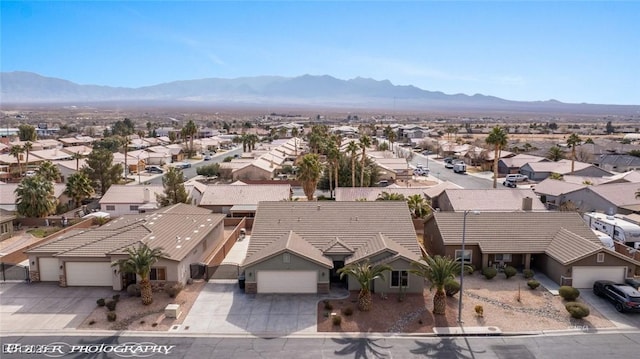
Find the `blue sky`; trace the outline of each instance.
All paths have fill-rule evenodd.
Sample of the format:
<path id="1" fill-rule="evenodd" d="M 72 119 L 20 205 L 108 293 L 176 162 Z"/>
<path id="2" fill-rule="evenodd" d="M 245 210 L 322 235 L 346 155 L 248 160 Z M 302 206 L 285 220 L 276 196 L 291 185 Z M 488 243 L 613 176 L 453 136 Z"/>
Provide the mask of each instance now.
<path id="1" fill-rule="evenodd" d="M 137 87 L 172 81 L 212 77 L 227 78 L 264 75 L 297 76 L 306 74 L 329 75 L 342 79 L 361 77 L 390 81 L 397 85 L 414 85 L 423 89 L 448 93 L 485 94 L 515 100 L 540 100 L 555 99 L 565 102 L 578 102 L 640 105 L 640 2 L 533 2 L 331 1 L 207 1 L 185 2 L 151 1 L 54 1 L 22 2 L 1 0 L 1 71 L 30 71 L 83 84 Z"/>

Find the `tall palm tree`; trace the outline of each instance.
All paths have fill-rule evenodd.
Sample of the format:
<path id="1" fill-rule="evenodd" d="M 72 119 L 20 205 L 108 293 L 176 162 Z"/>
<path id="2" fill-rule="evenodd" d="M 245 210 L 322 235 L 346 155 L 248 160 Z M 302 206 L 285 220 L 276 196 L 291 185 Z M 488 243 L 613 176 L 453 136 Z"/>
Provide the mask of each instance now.
<path id="1" fill-rule="evenodd" d="M 25 165 L 28 169 L 29 167 L 29 156 L 33 146 L 32 142 L 27 141 L 23 146 L 26 154 L 25 159 Z"/>
<path id="2" fill-rule="evenodd" d="M 410 210 L 413 217 L 416 218 L 424 218 L 430 213 L 430 209 L 423 196 L 419 194 L 415 194 L 410 196 L 407 198 L 408 206 Z"/>
<path id="3" fill-rule="evenodd" d="M 22 168 L 20 158 L 21 158 L 21 154 L 25 152 L 25 150 L 23 146 L 19 145 L 13 145 L 8 153 L 16 158 L 19 172 L 19 175 L 22 176 Z"/>
<path id="4" fill-rule="evenodd" d="M 64 193 L 68 196 L 74 200 L 75 208 L 80 207 L 82 199 L 90 198 L 94 193 L 93 183 L 89 178 L 84 172 L 77 172 L 70 175 L 67 180 L 66 187 Z"/>
<path id="5" fill-rule="evenodd" d="M 81 152 L 75 152 L 74 154 L 73 152 L 72 158 L 76 160 L 76 171 L 79 171 L 79 161 L 82 157 L 83 156 L 79 153 Z"/>
<path id="6" fill-rule="evenodd" d="M 40 218 L 45 217 L 55 212 L 57 204 L 57 200 L 55 197 L 53 183 L 39 175 L 26 177 L 21 181 L 15 190 L 16 198 L 16 209 L 19 214 L 26 217 L 33 217 Z"/>
<path id="7" fill-rule="evenodd" d="M 571 149 L 572 156 L 571 161 L 571 173 L 575 172 L 574 171 L 574 164 L 576 157 L 576 146 L 580 144 L 582 140 L 577 134 L 573 133 L 572 133 L 567 140 L 567 144 Z"/>
<path id="8" fill-rule="evenodd" d="M 409 272 L 426 279 L 431 283 L 430 289 L 436 289 L 433 301 L 434 308 L 432 313 L 441 315 L 445 314 L 446 308 L 446 296 L 444 288 L 446 282 L 460 272 L 461 267 L 461 263 L 448 257 L 443 257 L 438 255 L 434 256 L 425 255 L 421 259 L 422 262 L 412 262 L 413 269 Z"/>
<path id="9" fill-rule="evenodd" d="M 494 147 L 494 157 L 493 170 L 494 174 L 493 183 L 493 189 L 497 188 L 498 168 L 499 154 L 502 148 L 504 148 L 507 144 L 508 137 L 506 133 L 500 126 L 494 127 L 485 140 L 486 143 Z"/>
<path id="10" fill-rule="evenodd" d="M 313 201 L 314 193 L 315 191 L 322 172 L 322 165 L 317 154 L 307 154 L 301 158 L 298 164 L 298 169 L 297 178 L 302 184 L 303 190 L 309 201 Z"/>
<path id="11" fill-rule="evenodd" d="M 370 311 L 372 304 L 371 289 L 371 283 L 376 279 L 380 278 L 385 281 L 384 272 L 393 270 L 392 268 L 385 264 L 380 264 L 372 265 L 368 260 L 357 263 L 351 263 L 338 270 L 341 279 L 346 275 L 352 276 L 360 285 L 360 291 L 358 297 L 358 307 L 360 311 Z"/>
<path id="12" fill-rule="evenodd" d="M 563 154 L 562 149 L 558 146 L 553 146 L 551 147 L 550 147 L 547 154 L 547 158 L 555 162 L 556 162 L 562 159 L 564 155 Z"/>
<path id="13" fill-rule="evenodd" d="M 50 161 L 46 161 L 39 165 L 37 172 L 38 174 L 48 181 L 57 182 L 61 179 L 61 173 L 58 167 Z"/>
<path id="14" fill-rule="evenodd" d="M 351 157 L 350 159 L 351 161 L 351 171 L 352 187 L 356 187 L 356 183 L 355 164 L 358 149 L 359 149 L 357 144 L 355 141 L 351 141 L 347 146 L 347 152 L 349 152 Z"/>
<path id="15" fill-rule="evenodd" d="M 371 144 L 371 138 L 367 135 L 365 134 L 360 137 L 360 147 L 362 150 L 361 167 L 360 186 L 364 187 L 364 180 L 365 166 L 366 154 L 366 150 Z"/>
<path id="16" fill-rule="evenodd" d="M 150 279 L 150 274 L 152 266 L 156 263 L 158 259 L 166 255 L 161 248 L 155 248 L 151 249 L 147 244 L 141 243 L 137 248 L 129 247 L 125 249 L 125 251 L 129 257 L 125 259 L 121 259 L 111 265 L 114 267 L 118 267 L 120 272 L 129 273 L 134 273 L 140 277 L 140 286 L 142 303 L 145 305 L 150 305 L 153 301 L 153 297 Z"/>
<path id="17" fill-rule="evenodd" d="M 340 156 L 340 152 L 335 142 L 331 141 L 327 145 L 326 152 L 327 160 L 330 165 L 328 169 L 329 171 L 329 180 L 330 194 L 333 196 L 332 188 L 338 188 L 338 173 Z M 332 185 L 331 180 L 333 176 L 336 185 Z"/>
<path id="18" fill-rule="evenodd" d="M 194 138 L 197 134 L 198 133 L 198 129 L 196 125 L 193 121 L 194 120 L 189 120 L 182 130 L 182 134 L 184 139 L 189 138 L 189 153 L 188 155 L 190 159 L 194 154 L 194 146 L 193 144 Z"/>

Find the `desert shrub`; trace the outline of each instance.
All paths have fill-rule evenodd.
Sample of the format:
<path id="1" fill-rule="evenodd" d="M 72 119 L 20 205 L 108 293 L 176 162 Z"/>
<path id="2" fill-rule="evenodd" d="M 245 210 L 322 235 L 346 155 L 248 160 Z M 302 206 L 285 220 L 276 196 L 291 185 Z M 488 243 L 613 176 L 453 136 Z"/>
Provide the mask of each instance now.
<path id="1" fill-rule="evenodd" d="M 119 295 L 121 294 L 116 294 L 112 296 L 112 298 L 115 302 L 119 302 L 121 296 Z"/>
<path id="2" fill-rule="evenodd" d="M 525 279 L 532 279 L 534 275 L 534 271 L 530 269 L 526 269 L 522 271 Z"/>
<path id="3" fill-rule="evenodd" d="M 127 286 L 127 293 L 131 296 L 140 297 L 141 295 L 140 285 L 138 284 L 129 284 L 131 285 Z"/>
<path id="4" fill-rule="evenodd" d="M 183 288 L 183 285 L 180 283 L 174 283 L 164 287 L 165 292 L 170 296 L 168 297 L 174 298 L 178 295 Z"/>
<path id="5" fill-rule="evenodd" d="M 101 307 L 105 306 L 105 299 L 103 298 L 101 298 L 96 301 L 97 305 Z"/>
<path id="6" fill-rule="evenodd" d="M 350 307 L 346 307 L 346 308 L 342 310 L 342 313 L 346 316 L 351 316 L 353 313 L 353 309 Z"/>
<path id="7" fill-rule="evenodd" d="M 117 302 L 114 300 L 107 300 L 105 304 L 107 309 L 110 311 L 114 311 L 116 307 Z"/>
<path id="8" fill-rule="evenodd" d="M 475 267 L 473 265 L 469 264 L 470 265 L 466 265 L 464 269 L 464 273 L 467 275 L 472 275 L 474 273 L 475 269 Z"/>
<path id="9" fill-rule="evenodd" d="M 504 268 L 504 273 L 507 279 L 508 279 L 516 275 L 517 274 L 517 270 L 512 266 L 508 266 Z"/>
<path id="10" fill-rule="evenodd" d="M 110 322 L 112 322 L 116 321 L 117 317 L 116 313 L 114 311 L 110 311 L 108 312 L 107 313 L 107 320 Z"/>
<path id="11" fill-rule="evenodd" d="M 333 309 L 333 305 L 327 300 L 326 300 L 322 303 L 324 303 L 324 309 L 327 310 L 331 310 Z"/>
<path id="12" fill-rule="evenodd" d="M 590 311 L 588 306 L 582 303 L 576 302 L 569 302 L 565 304 L 565 306 L 566 310 L 570 313 L 571 317 L 577 319 L 581 319 L 589 315 Z"/>
<path id="13" fill-rule="evenodd" d="M 336 315 L 332 317 L 332 321 L 333 325 L 338 326 L 340 325 L 342 320 L 341 316 L 337 315 Z"/>
<path id="14" fill-rule="evenodd" d="M 444 286 L 445 292 L 447 296 L 451 297 L 458 293 L 460 290 L 460 286 L 459 282 L 452 278 L 451 278 L 446 281 Z"/>
<path id="15" fill-rule="evenodd" d="M 527 283 L 528 286 L 533 290 L 537 289 L 540 285 L 540 283 L 538 281 L 534 280 L 529 280 Z"/>
<path id="16" fill-rule="evenodd" d="M 579 290 L 573 287 L 569 286 L 561 286 L 558 291 L 559 295 L 564 299 L 568 301 L 574 301 L 578 298 L 580 294 Z"/>
<path id="17" fill-rule="evenodd" d="M 483 317 L 483 306 L 481 305 L 476 305 L 474 308 L 474 310 L 477 316 L 479 317 Z"/>
<path id="18" fill-rule="evenodd" d="M 485 277 L 485 278 L 489 280 L 494 278 L 497 274 L 497 270 L 495 268 L 491 267 L 487 267 L 482 270 L 483 277 L 484 275 Z"/>
<path id="19" fill-rule="evenodd" d="M 93 325 L 97 322 L 95 320 L 91 320 L 87 323 L 90 325 Z"/>

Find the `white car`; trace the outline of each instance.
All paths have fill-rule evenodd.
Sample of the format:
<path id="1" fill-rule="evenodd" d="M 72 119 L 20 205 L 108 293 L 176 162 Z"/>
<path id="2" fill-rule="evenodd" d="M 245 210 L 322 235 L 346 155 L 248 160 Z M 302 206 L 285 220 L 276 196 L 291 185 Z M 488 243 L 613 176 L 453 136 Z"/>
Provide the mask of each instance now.
<path id="1" fill-rule="evenodd" d="M 505 176 L 505 181 L 516 182 L 520 182 L 528 180 L 528 177 L 522 174 L 509 174 Z"/>

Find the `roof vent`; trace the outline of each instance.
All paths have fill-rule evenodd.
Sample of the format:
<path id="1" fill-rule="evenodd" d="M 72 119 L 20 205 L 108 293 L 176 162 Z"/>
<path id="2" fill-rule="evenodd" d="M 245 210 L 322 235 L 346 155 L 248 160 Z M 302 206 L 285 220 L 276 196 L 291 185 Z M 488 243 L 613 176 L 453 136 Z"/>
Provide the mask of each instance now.
<path id="1" fill-rule="evenodd" d="M 317 210 L 320 211 L 321 210 L 321 206 L 319 205 L 317 205 Z"/>

